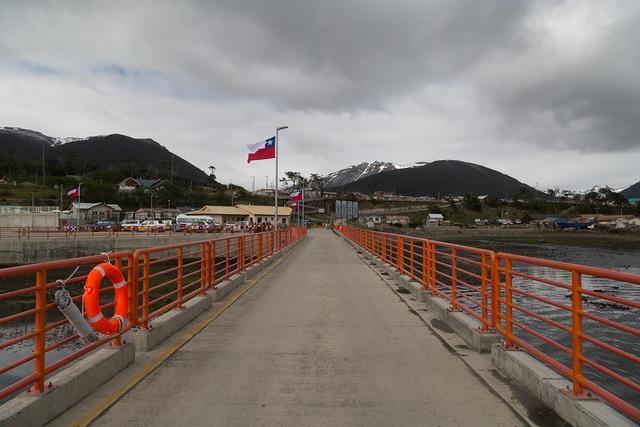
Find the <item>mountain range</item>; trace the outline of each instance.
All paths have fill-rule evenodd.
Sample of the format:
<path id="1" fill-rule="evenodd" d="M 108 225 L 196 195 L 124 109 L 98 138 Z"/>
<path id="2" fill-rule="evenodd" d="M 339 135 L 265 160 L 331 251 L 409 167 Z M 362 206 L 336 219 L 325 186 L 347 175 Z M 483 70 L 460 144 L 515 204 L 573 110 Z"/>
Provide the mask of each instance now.
<path id="1" fill-rule="evenodd" d="M 640 182 L 638 182 L 626 188 L 619 192 L 623 195 L 628 198 L 640 198 Z"/>
<path id="2" fill-rule="evenodd" d="M 18 154 L 25 158 L 35 160 L 41 160 L 43 155 L 47 158 L 56 158 L 60 159 L 74 157 L 90 161 L 101 167 L 107 167 L 128 162 L 133 162 L 145 168 L 160 170 L 168 170 L 173 162 L 174 176 L 180 176 L 198 182 L 206 182 L 207 174 L 203 171 L 158 143 L 151 139 L 140 139 L 118 134 L 114 134 L 81 138 L 59 138 L 48 136 L 36 131 L 12 127 L 0 128 L 0 156 L 5 157 L 14 154 Z"/>
<path id="3" fill-rule="evenodd" d="M 420 196 L 436 196 L 446 194 L 462 195 L 468 193 L 494 195 L 500 197 L 508 197 L 524 188 L 531 192 L 536 190 L 512 177 L 481 165 L 455 160 L 439 160 L 431 162 L 420 162 L 404 165 L 381 161 L 363 162 L 326 175 L 326 188 L 337 191 L 369 193 L 383 191 L 398 194 Z M 167 171 L 173 165 L 174 174 L 199 183 L 207 181 L 207 174 L 186 160 L 176 155 L 152 139 L 134 138 L 119 134 L 114 134 L 81 138 L 69 137 L 59 138 L 48 136 L 37 131 L 13 127 L 0 127 L 0 157 L 8 158 L 16 154 L 23 158 L 40 161 L 43 155 L 48 159 L 56 158 L 60 160 L 72 158 L 88 160 L 103 168 L 132 163 L 146 170 Z M 640 198 L 640 181 L 619 191 L 627 198 Z"/>
<path id="4" fill-rule="evenodd" d="M 381 191 L 411 196 L 429 196 L 436 197 L 449 194 L 456 195 L 462 195 L 468 193 L 479 195 L 490 195 L 500 197 L 510 197 L 523 189 L 535 194 L 536 190 L 514 178 L 489 168 L 476 164 L 455 160 L 439 160 L 434 162 L 417 164 L 410 167 L 399 169 L 390 169 L 360 178 L 336 188 L 337 191 L 354 192 L 369 194 L 377 191 Z"/>
<path id="5" fill-rule="evenodd" d="M 372 175 L 375 175 L 384 172 L 421 166 L 427 163 L 423 162 L 419 162 L 407 165 L 400 165 L 392 163 L 379 161 L 372 162 L 363 162 L 357 165 L 351 166 L 329 174 L 325 176 L 327 188 L 337 188 L 354 182 Z"/>

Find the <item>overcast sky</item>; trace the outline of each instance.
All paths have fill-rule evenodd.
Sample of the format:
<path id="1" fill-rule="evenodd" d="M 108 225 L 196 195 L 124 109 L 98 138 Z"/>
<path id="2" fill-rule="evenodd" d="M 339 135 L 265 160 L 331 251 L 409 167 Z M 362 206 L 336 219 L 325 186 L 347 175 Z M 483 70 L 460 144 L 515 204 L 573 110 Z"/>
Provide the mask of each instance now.
<path id="1" fill-rule="evenodd" d="M 511 0 L 389 0 L 67 1 L 0 1 L 0 125 L 34 129 L 53 136 L 85 136 L 113 133 L 152 138 L 203 169 L 214 164 L 219 180 L 249 186 L 253 175 L 259 188 L 264 187 L 265 175 L 274 176 L 273 160 L 246 164 L 246 145 L 273 135 L 275 126 L 291 126 L 280 135 L 281 170 L 299 170 L 305 173 L 326 173 L 363 161 L 380 160 L 399 163 L 455 158 L 491 167 L 541 189 L 553 187 L 585 189 L 595 184 L 621 187 L 640 181 L 640 2 L 636 0 L 529 1 Z"/>

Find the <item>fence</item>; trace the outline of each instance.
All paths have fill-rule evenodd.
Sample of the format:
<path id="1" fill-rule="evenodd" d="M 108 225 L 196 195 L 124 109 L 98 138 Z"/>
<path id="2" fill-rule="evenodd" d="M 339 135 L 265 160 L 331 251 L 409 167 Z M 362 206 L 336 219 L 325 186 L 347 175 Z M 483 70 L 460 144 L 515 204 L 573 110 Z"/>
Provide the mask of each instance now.
<path id="1" fill-rule="evenodd" d="M 175 308 L 181 308 L 186 301 L 211 289 L 224 280 L 306 236 L 306 228 L 289 228 L 275 232 L 258 233 L 157 247 L 108 254 L 109 259 L 125 274 L 130 297 L 127 327 L 119 334 L 102 338 L 89 344 L 81 340 L 67 320 L 58 311 L 53 298 L 54 292 L 64 286 L 71 294 L 74 301 L 81 307 L 84 282 L 90 270 L 97 264 L 105 261 L 105 254 L 0 269 L 0 357 L 0 401 L 27 387 L 29 392 L 40 393 L 47 390 L 46 378 L 56 371 L 88 353 L 110 342 L 119 346 L 121 334 L 133 327 L 148 328 L 151 320 Z M 113 312 L 113 285 L 100 288 L 100 305 L 108 318 Z M 77 266 L 77 273 L 63 285 L 63 281 L 73 273 Z"/>
<path id="2" fill-rule="evenodd" d="M 463 311 L 480 321 L 480 331 L 500 333 L 507 349 L 522 349 L 568 378 L 572 382 L 571 393 L 577 397 L 598 396 L 634 420 L 640 420 L 640 322 L 638 315 L 640 304 L 640 275 L 568 263 L 492 251 L 431 240 L 338 225 L 343 235 L 423 285 L 430 294 L 449 300 L 451 311 Z"/>

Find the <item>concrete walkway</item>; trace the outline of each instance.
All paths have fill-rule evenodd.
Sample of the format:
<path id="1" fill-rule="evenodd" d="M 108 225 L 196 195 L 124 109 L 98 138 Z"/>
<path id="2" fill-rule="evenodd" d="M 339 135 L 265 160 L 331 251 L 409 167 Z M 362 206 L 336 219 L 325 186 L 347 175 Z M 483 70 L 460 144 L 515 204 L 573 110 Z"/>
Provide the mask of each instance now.
<path id="1" fill-rule="evenodd" d="M 103 426 L 324 426 L 476 426 L 521 425 L 520 420 L 474 376 L 457 356 L 450 353 L 425 325 L 359 258 L 353 249 L 328 230 L 311 231 L 309 238 L 292 251 L 289 257 L 222 315 L 108 410 L 95 424 Z"/>

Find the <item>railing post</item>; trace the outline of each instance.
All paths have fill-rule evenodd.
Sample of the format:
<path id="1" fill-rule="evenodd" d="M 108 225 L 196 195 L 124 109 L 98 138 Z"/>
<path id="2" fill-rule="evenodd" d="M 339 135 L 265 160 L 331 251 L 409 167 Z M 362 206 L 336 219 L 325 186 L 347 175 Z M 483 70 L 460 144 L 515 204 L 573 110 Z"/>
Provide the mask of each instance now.
<path id="1" fill-rule="evenodd" d="M 385 261 L 387 261 L 386 252 L 386 236 L 384 233 L 382 236 L 382 259 Z"/>
<path id="2" fill-rule="evenodd" d="M 258 251 L 258 259 L 261 260 L 263 259 L 263 248 L 264 234 L 262 233 L 259 234 Z"/>
<path id="3" fill-rule="evenodd" d="M 429 288 L 429 266 L 428 245 L 428 241 L 424 240 L 422 242 L 422 283 L 424 288 Z"/>
<path id="4" fill-rule="evenodd" d="M 403 238 L 399 236 L 397 239 L 397 256 L 396 254 L 397 262 L 397 266 L 400 273 L 404 273 L 404 242 Z"/>
<path id="5" fill-rule="evenodd" d="M 130 295 L 130 321 L 133 326 L 138 326 L 139 295 L 138 282 L 138 261 L 137 256 L 134 256 L 134 254 L 130 254 L 128 257 L 127 279 L 131 290 Z"/>
<path id="6" fill-rule="evenodd" d="M 251 235 L 251 264 L 253 264 L 255 263 L 257 258 L 256 249 L 256 237 L 258 237 L 254 234 L 255 235 Z"/>
<path id="7" fill-rule="evenodd" d="M 35 360 L 34 373 L 36 377 L 33 384 L 33 393 L 44 393 L 45 385 L 45 363 L 46 357 L 45 353 L 46 339 L 46 270 L 39 270 L 36 274 L 36 293 L 35 330 L 36 334 L 35 336 L 34 351 L 36 355 Z"/>
<path id="8" fill-rule="evenodd" d="M 511 275 L 512 267 L 512 263 L 510 259 L 506 257 L 505 262 L 505 346 L 509 349 L 513 348 L 513 340 L 512 317 L 512 273 Z"/>
<path id="9" fill-rule="evenodd" d="M 225 279 L 229 279 L 230 269 L 230 238 L 226 238 L 226 256 L 225 275 Z"/>
<path id="10" fill-rule="evenodd" d="M 202 243 L 200 250 L 201 254 L 200 255 L 201 258 L 200 263 L 200 270 L 201 274 L 200 281 L 200 290 L 199 294 L 203 296 L 205 292 L 205 288 L 207 284 L 207 258 L 206 243 Z"/>
<path id="11" fill-rule="evenodd" d="M 581 281 L 581 274 L 576 271 L 572 271 L 572 358 L 572 373 L 573 393 L 576 397 L 584 395 L 583 386 L 584 377 L 583 372 L 583 364 L 582 360 L 583 356 L 582 341 L 582 304 Z"/>
<path id="12" fill-rule="evenodd" d="M 414 262 L 414 240 L 410 238 L 410 266 L 409 275 L 410 277 L 415 279 Z"/>
<path id="13" fill-rule="evenodd" d="M 150 276 L 149 253 L 144 253 L 143 258 L 143 302 L 142 313 L 143 317 L 142 328 L 144 329 L 148 329 L 149 317 L 149 300 Z"/>
<path id="14" fill-rule="evenodd" d="M 486 254 L 481 254 L 481 332 L 485 332 L 488 331 L 488 299 L 487 266 L 487 258 Z"/>
<path id="15" fill-rule="evenodd" d="M 241 235 L 238 239 L 238 251 L 237 249 L 238 264 L 237 269 L 238 267 L 238 272 L 240 272 L 245 269 L 244 268 L 245 260 L 244 258 L 245 254 L 245 239 L 243 235 Z"/>
<path id="16" fill-rule="evenodd" d="M 212 287 L 215 287 L 216 283 L 216 269 L 217 265 L 216 258 L 216 241 L 212 239 L 211 243 L 212 259 Z"/>
<path id="17" fill-rule="evenodd" d="M 435 295 L 437 294 L 437 265 L 436 260 L 437 254 L 436 245 L 434 242 L 430 242 L 430 259 L 431 269 L 430 274 L 432 290 L 432 294 Z"/>
<path id="18" fill-rule="evenodd" d="M 208 277 L 207 288 L 213 287 L 215 282 L 214 278 L 215 274 L 214 270 L 215 268 L 215 260 L 213 250 L 213 241 L 207 241 L 206 245 L 207 249 L 207 253 L 208 269 L 207 267 Z"/>
<path id="19" fill-rule="evenodd" d="M 460 311 L 458 306 L 457 295 L 457 251 L 454 247 L 451 250 L 451 306 L 450 311 Z"/>
<path id="20" fill-rule="evenodd" d="M 499 298 L 500 292 L 500 272 L 499 268 L 500 260 L 496 253 L 492 253 L 491 258 L 491 327 L 501 333 L 500 320 L 500 302 Z"/>
<path id="21" fill-rule="evenodd" d="M 183 252 L 184 252 L 182 247 L 178 247 L 177 266 L 177 303 L 176 308 L 180 309 L 182 308 L 183 294 Z"/>

